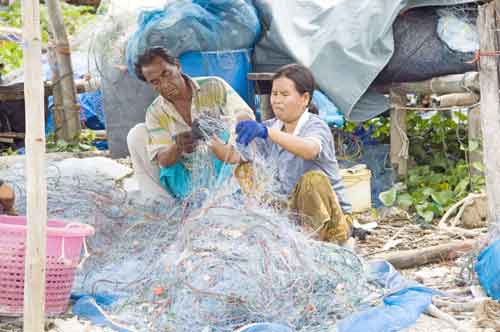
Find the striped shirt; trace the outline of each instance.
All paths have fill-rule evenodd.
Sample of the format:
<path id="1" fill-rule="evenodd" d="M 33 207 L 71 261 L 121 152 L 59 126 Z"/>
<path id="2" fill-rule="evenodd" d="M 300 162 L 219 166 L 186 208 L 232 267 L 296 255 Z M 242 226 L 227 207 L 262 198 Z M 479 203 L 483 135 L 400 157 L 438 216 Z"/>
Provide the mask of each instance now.
<path id="1" fill-rule="evenodd" d="M 217 77 L 206 77 L 192 78 L 184 76 L 191 85 L 193 92 L 191 107 L 191 117 L 193 121 L 203 114 L 224 120 L 233 134 L 235 123 L 235 116 L 239 111 L 247 112 L 253 119 L 253 111 L 237 93 L 224 80 Z M 159 153 L 168 149 L 175 143 L 175 136 L 180 133 L 191 130 L 191 127 L 187 124 L 171 102 L 159 95 L 146 111 L 145 123 L 149 134 L 149 140 L 147 144 L 147 150 L 151 160 L 155 160 Z"/>

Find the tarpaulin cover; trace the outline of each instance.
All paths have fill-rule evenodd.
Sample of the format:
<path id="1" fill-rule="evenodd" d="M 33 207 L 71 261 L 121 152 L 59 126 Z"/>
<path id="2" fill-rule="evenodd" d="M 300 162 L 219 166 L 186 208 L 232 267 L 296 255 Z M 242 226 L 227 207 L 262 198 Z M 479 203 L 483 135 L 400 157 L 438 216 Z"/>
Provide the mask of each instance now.
<path id="1" fill-rule="evenodd" d="M 167 3 L 164 9 L 158 10 L 143 11 L 140 15 L 138 21 L 138 29 L 129 39 L 126 52 L 127 64 L 130 73 L 134 74 L 134 65 L 138 57 L 149 47 L 163 47 L 169 50 L 172 55 L 177 57 L 188 51 L 217 51 L 243 49 L 252 47 L 260 34 L 260 25 L 256 9 L 252 4 L 244 0 L 181 0 Z"/>
<path id="2" fill-rule="evenodd" d="M 481 285 L 488 295 L 495 300 L 500 300 L 500 240 L 497 240 L 489 246 L 482 251 L 478 257 L 477 262 L 475 268 L 479 280 Z"/>
<path id="3" fill-rule="evenodd" d="M 311 68 L 322 91 L 335 102 L 348 119 L 362 121 L 381 113 L 389 107 L 384 97 L 368 89 L 382 70 L 389 62 L 395 51 L 393 24 L 400 13 L 415 7 L 453 5 L 476 2 L 472 0 L 368 0 L 350 1 L 346 0 L 332 1 L 315 0 L 301 1 L 275 0 L 254 0 L 262 18 L 263 25 L 266 32 L 264 38 L 256 45 L 256 65 L 259 66 L 259 51 L 275 51 L 275 60 L 280 61 L 289 58 Z M 412 64 L 406 64 L 409 68 Z"/>

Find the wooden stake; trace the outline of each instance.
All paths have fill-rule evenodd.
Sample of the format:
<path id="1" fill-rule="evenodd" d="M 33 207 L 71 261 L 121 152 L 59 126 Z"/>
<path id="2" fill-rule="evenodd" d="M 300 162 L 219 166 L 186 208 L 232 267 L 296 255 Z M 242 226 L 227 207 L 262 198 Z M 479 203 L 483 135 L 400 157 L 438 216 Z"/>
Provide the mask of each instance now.
<path id="1" fill-rule="evenodd" d="M 376 255 L 374 259 L 381 259 L 389 261 L 396 269 L 406 269 L 437 262 L 440 262 L 457 258 L 462 254 L 470 252 L 473 249 L 477 242 L 474 240 L 466 240 L 464 241 L 454 241 L 446 244 L 411 250 L 402 251 L 381 255 Z"/>
<path id="2" fill-rule="evenodd" d="M 52 110 L 54 122 L 54 132 L 56 139 L 63 139 L 69 136 L 67 132 L 67 128 L 64 124 L 64 117 L 63 94 L 61 82 L 60 77 L 61 79 L 60 68 L 57 62 L 57 54 L 56 47 L 55 34 L 52 29 L 52 25 L 49 25 L 48 33 L 49 35 L 48 60 L 51 70 L 51 82 L 56 82 L 53 86 L 53 103 Z"/>
<path id="3" fill-rule="evenodd" d="M 488 212 L 490 223 L 492 224 L 500 221 L 500 140 L 498 139 L 500 130 L 500 100 L 499 95 L 498 56 L 480 56 L 480 63 L 481 115 L 481 122 L 483 137 L 483 155 L 485 167 L 486 183 L 486 189 L 488 200 Z M 495 2 L 480 6 L 477 24 L 480 37 L 480 52 L 489 52 L 498 50 L 497 39 L 498 28 L 495 23 Z"/>
<path id="4" fill-rule="evenodd" d="M 407 136 L 407 112 L 397 108 L 406 106 L 402 96 L 391 90 L 390 95 L 392 107 L 390 113 L 390 151 L 391 163 L 396 170 L 399 176 L 406 176 L 408 168 L 407 166 L 408 162 L 408 154 L 409 142 Z"/>
<path id="5" fill-rule="evenodd" d="M 70 48 L 60 5 L 59 0 L 46 0 L 49 17 L 49 24 L 54 35 L 56 44 L 55 47 L 57 64 L 59 68 L 60 81 L 55 83 L 59 83 L 61 87 L 62 97 L 62 101 L 64 109 L 63 118 L 63 128 L 64 140 L 74 143 L 78 138 L 81 129 L 80 122 L 80 108 L 76 101 L 75 85 L 73 77 L 73 72 L 70 53 Z"/>
<path id="6" fill-rule="evenodd" d="M 47 200 L 45 169 L 44 96 L 41 55 L 42 46 L 40 26 L 39 0 L 22 0 L 23 41 L 24 79 L 26 87 L 25 92 L 26 138 L 26 177 L 27 199 L 27 220 L 28 226 L 26 243 L 25 266 L 24 299 L 24 332 L 40 332 L 44 330 L 46 246 Z"/>
<path id="7" fill-rule="evenodd" d="M 481 111 L 479 106 L 470 110 L 468 114 L 468 138 L 469 142 L 474 141 L 482 141 L 481 139 L 482 135 L 481 130 L 481 114 L 480 116 Z M 480 147 L 478 150 L 469 152 L 469 164 L 472 174 L 478 175 L 482 172 L 472 166 L 476 162 L 482 162 L 483 160 L 482 155 Z"/>

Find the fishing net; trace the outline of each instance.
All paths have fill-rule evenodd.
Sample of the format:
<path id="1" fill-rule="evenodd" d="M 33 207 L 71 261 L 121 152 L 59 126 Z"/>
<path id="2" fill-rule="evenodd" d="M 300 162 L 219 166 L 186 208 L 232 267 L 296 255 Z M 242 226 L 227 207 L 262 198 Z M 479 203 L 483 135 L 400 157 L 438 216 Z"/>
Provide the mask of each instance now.
<path id="1" fill-rule="evenodd" d="M 249 199 L 242 195 L 234 178 L 217 179 L 195 186 L 192 194 L 183 202 L 167 206 L 161 202 L 136 203 L 132 197 L 117 185 L 115 173 L 127 173 L 109 165 L 104 167 L 109 172 L 92 171 L 74 166 L 84 161 L 62 162 L 49 162 L 47 167 L 48 185 L 48 209 L 50 217 L 85 222 L 96 227 L 96 234 L 88 240 L 89 255 L 76 279 L 75 290 L 92 294 L 111 294 L 119 299 L 108 309 L 116 320 L 139 331 L 233 331 L 246 324 L 265 321 L 284 324 L 300 331 L 329 331 L 337 321 L 367 304 L 364 299 L 380 298 L 382 290 L 368 279 L 364 262 L 352 252 L 336 245 L 317 241 L 300 226 L 298 219 L 287 211 L 265 204 L 259 199 Z M 20 162 L 0 169 L 0 177 L 16 187 L 18 211 L 24 214 L 25 198 L 24 164 Z M 197 148 L 201 156 L 193 158 L 193 177 L 206 171 L 205 147 Z M 263 160 L 255 163 L 257 180 L 272 182 L 272 168 L 263 169 Z M 259 196 L 273 193 L 275 184 L 262 185 Z"/>

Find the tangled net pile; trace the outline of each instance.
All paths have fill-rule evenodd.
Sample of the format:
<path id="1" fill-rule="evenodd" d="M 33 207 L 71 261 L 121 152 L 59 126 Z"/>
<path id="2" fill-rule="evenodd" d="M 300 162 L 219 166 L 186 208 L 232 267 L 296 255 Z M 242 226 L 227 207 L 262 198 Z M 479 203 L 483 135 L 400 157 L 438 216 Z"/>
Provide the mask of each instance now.
<path id="1" fill-rule="evenodd" d="M 232 332 L 247 324 L 259 322 L 281 323 L 298 331 L 319 332 L 332 330 L 336 321 L 356 311 L 366 298 L 378 298 L 382 291 L 368 279 L 364 263 L 354 253 L 332 244 L 315 241 L 292 222 L 289 214 L 247 199 L 239 191 L 234 178 L 216 178 L 208 183 L 196 182 L 196 174 L 206 170 L 206 158 L 204 153 L 193 159 L 193 183 L 198 187 L 187 200 L 174 206 L 164 206 L 160 204 L 139 205 L 128 197 L 126 192 L 117 188 L 115 182 L 99 173 L 64 175 L 56 162 L 47 167 L 48 180 L 49 216 L 85 222 L 96 227 L 96 235 L 89 240 L 90 257 L 86 261 L 75 282 L 76 290 L 94 294 L 114 294 L 118 299 L 108 310 L 120 322 L 139 331 L 211 331 Z M 0 170 L 0 175 L 7 181 L 15 184 L 19 207 L 23 206 L 25 199 L 23 164 Z M 257 175 L 263 179 L 272 178 L 270 169 Z M 206 143 L 201 143 L 200 151 L 206 151 Z"/>
<path id="2" fill-rule="evenodd" d="M 153 321 L 153 329 L 175 331 L 201 331 L 207 328 L 211 331 L 233 331 L 245 324 L 257 322 L 274 322 L 291 326 L 298 331 L 329 331 L 337 319 L 352 313 L 369 291 L 363 264 L 353 253 L 333 245 L 312 241 L 290 224 L 287 218 L 268 211 L 245 208 L 242 204 L 236 205 L 232 197 L 226 197 L 214 205 L 207 205 L 186 219 L 176 241 L 160 259 L 160 275 L 149 283 L 149 289 L 160 288 L 163 292 L 156 296 L 155 305 L 148 308 L 149 313 L 158 315 L 158 319 Z"/>

